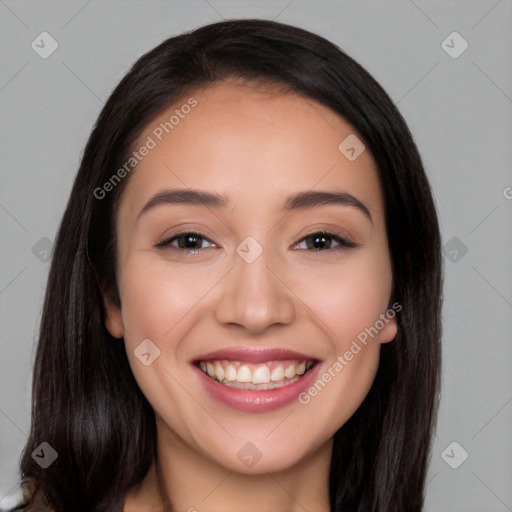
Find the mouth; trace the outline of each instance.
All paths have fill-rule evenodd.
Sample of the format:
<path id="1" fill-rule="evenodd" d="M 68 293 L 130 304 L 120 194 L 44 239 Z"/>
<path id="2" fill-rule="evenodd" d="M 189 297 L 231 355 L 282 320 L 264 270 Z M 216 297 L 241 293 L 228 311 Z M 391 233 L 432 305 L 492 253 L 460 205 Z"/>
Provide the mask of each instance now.
<path id="1" fill-rule="evenodd" d="M 212 352 L 191 361 L 199 381 L 207 397 L 221 402 L 229 407 L 243 412 L 262 413 L 275 410 L 294 403 L 300 393 L 309 387 L 317 377 L 322 366 L 322 361 L 312 356 L 285 349 L 257 349 L 241 347 Z"/>
<path id="2" fill-rule="evenodd" d="M 244 390 L 264 391 L 282 388 L 296 383 L 309 371 L 314 367 L 317 361 L 296 359 L 267 361 L 262 363 L 253 363 L 234 360 L 218 359 L 202 360 L 195 363 L 205 375 L 223 385 L 229 387 Z"/>

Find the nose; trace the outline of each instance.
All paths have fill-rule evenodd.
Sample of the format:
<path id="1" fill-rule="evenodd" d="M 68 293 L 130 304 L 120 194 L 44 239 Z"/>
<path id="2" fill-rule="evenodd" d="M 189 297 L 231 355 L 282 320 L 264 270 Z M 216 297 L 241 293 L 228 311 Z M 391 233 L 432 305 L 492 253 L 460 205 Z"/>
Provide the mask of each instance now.
<path id="1" fill-rule="evenodd" d="M 235 254 L 233 268 L 226 277 L 223 284 L 220 299 L 217 304 L 215 314 L 217 321 L 224 324 L 234 324 L 242 327 L 254 334 L 258 334 L 275 325 L 284 325 L 292 323 L 295 318 L 295 311 L 293 291 L 288 288 L 284 278 L 277 269 L 269 267 L 265 249 L 255 261 L 248 263 Z"/>

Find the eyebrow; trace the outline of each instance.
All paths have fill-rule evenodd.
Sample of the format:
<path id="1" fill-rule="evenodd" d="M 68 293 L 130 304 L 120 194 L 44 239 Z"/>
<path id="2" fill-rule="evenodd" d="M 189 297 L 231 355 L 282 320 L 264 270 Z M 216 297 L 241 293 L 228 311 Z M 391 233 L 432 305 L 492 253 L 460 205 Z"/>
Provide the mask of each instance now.
<path id="1" fill-rule="evenodd" d="M 155 206 L 163 204 L 182 204 L 203 206 L 218 209 L 226 209 L 229 204 L 229 200 L 224 196 L 214 193 L 191 189 L 172 189 L 159 192 L 148 201 L 137 216 L 137 220 L 144 213 Z M 282 208 L 282 213 L 286 213 L 290 211 L 328 205 L 336 205 L 354 207 L 358 209 L 367 216 L 370 221 L 372 220 L 369 210 L 360 200 L 348 193 L 344 192 L 308 191 L 287 197 Z"/>

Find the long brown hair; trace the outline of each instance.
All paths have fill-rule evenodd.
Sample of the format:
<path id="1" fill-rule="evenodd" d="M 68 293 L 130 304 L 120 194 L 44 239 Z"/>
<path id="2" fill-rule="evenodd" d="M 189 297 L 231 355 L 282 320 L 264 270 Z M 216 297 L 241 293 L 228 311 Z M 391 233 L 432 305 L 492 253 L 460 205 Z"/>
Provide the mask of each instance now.
<path id="1" fill-rule="evenodd" d="M 132 375 L 122 342 L 113 339 L 105 328 L 101 290 L 108 289 L 114 302 L 120 304 L 116 284 L 116 213 L 128 176 L 100 200 L 95 193 L 129 157 L 138 135 L 162 110 L 195 89 L 233 78 L 259 83 L 278 83 L 328 107 L 352 124 L 375 159 L 384 196 L 387 233 L 392 261 L 393 282 L 392 299 L 402 305 L 395 341 L 382 346 L 378 373 L 367 397 L 351 419 L 335 433 L 329 486 L 331 509 L 336 512 L 421 511 L 423 501 L 426 471 L 437 409 L 439 389 L 442 285 L 442 264 L 438 220 L 430 186 L 408 126 L 387 94 L 366 70 L 328 40 L 302 29 L 266 20 L 248 19 L 218 22 L 169 39 L 140 58 L 111 94 L 99 117 L 86 146 L 57 237 L 47 285 L 34 370 L 31 431 L 21 459 L 21 474 L 41 480 L 59 511 L 120 512 L 126 491 L 144 478 L 155 456 L 156 436 L 154 413 Z M 44 470 L 31 457 L 32 451 L 44 440 L 58 452 L 58 459 Z"/>

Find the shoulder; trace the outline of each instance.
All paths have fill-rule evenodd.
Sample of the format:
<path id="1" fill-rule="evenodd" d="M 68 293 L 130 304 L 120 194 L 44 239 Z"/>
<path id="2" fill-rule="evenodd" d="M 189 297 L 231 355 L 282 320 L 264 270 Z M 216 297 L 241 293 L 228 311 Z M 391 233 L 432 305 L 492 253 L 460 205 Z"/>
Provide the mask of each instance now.
<path id="1" fill-rule="evenodd" d="M 23 480 L 0 501 L 0 512 L 55 512 L 46 492 L 42 485 L 32 478 L 27 478 Z"/>

